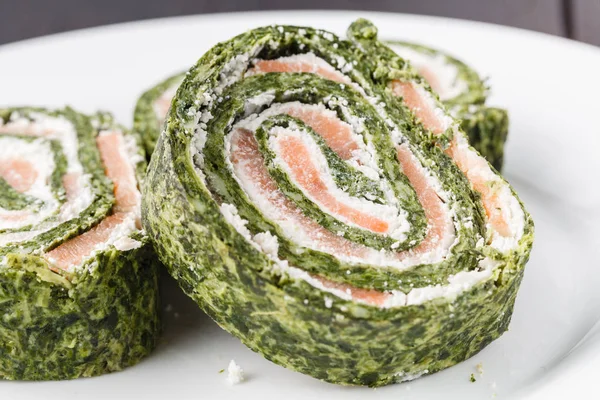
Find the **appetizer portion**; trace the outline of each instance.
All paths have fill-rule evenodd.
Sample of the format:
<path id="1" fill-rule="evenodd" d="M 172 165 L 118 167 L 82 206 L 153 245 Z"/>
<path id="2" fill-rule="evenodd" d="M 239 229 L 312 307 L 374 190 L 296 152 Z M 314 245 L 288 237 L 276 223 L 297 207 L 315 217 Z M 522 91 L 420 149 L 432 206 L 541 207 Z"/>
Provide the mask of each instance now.
<path id="1" fill-rule="evenodd" d="M 142 230 L 140 216 L 141 196 L 139 185 L 146 168 L 145 155 L 137 137 L 116 124 L 108 113 L 88 117 L 69 109 L 55 111 L 33 108 L 0 109 L 0 314 L 0 378 L 23 380 L 56 380 L 92 376 L 119 370 L 136 363 L 154 348 L 159 333 L 157 263 L 152 258 L 149 240 Z"/>
<path id="2" fill-rule="evenodd" d="M 359 20 L 350 27 L 346 41 L 326 31 L 295 26 L 270 26 L 250 31 L 213 47 L 186 75 L 173 99 L 143 187 L 143 222 L 160 258 L 182 287 L 220 326 L 241 339 L 244 344 L 275 363 L 325 381 L 339 384 L 377 386 L 409 380 L 447 368 L 477 353 L 506 330 L 533 239 L 533 222 L 509 184 L 468 143 L 465 134 L 416 70 L 377 39 L 377 30 L 368 21 Z"/>

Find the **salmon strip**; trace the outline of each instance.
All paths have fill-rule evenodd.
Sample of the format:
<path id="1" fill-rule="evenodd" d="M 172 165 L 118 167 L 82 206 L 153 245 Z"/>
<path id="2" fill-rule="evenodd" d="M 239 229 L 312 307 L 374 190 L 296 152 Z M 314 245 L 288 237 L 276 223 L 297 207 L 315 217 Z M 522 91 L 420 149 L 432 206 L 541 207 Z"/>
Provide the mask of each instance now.
<path id="1" fill-rule="evenodd" d="M 0 134 L 18 134 L 23 136 L 40 137 L 46 137 L 51 136 L 56 132 L 51 128 L 44 128 L 42 129 L 33 123 L 26 127 L 20 126 L 16 127 L 11 123 L 9 123 L 4 125 L 0 125 Z"/>
<path id="2" fill-rule="evenodd" d="M 131 212 L 137 207 L 139 200 L 139 196 L 134 172 L 130 162 L 123 156 L 122 151 L 124 144 L 122 135 L 116 132 L 100 134 L 96 139 L 97 145 L 105 168 L 105 172 L 107 176 L 114 184 L 115 203 L 114 212 Z"/>
<path id="3" fill-rule="evenodd" d="M 46 258 L 62 269 L 81 264 L 84 258 L 93 252 L 97 245 L 108 240 L 111 234 L 116 227 L 126 219 L 127 213 L 117 213 L 103 219 L 98 225 L 76 237 L 71 239 L 52 250 L 46 254 Z"/>
<path id="4" fill-rule="evenodd" d="M 11 211 L 8 213 L 0 216 L 2 221 L 5 222 L 17 222 L 22 221 L 28 218 L 32 215 L 30 211 L 27 211 L 20 210 L 16 211 Z"/>
<path id="5" fill-rule="evenodd" d="M 415 191 L 420 202 L 424 210 L 428 224 L 428 228 L 426 236 L 422 242 L 414 248 L 409 251 L 413 254 L 423 254 L 434 249 L 441 243 L 445 233 L 445 229 L 451 222 L 449 216 L 444 211 L 444 204 L 435 191 L 427 181 L 426 177 L 417 167 L 415 158 L 410 151 L 407 144 L 397 146 L 397 158 L 401 165 L 403 172 L 407 177 Z"/>
<path id="6" fill-rule="evenodd" d="M 287 136 L 278 139 L 281 151 L 281 156 L 284 161 L 290 168 L 294 177 L 300 186 L 328 210 L 332 213 L 343 216 L 357 225 L 374 232 L 381 233 L 387 232 L 389 227 L 388 223 L 373 216 L 362 212 L 351 207 L 337 200 L 328 190 L 327 186 L 320 176 L 320 172 L 316 166 L 311 161 L 310 151 L 302 140 L 296 137 Z"/>
<path id="7" fill-rule="evenodd" d="M 480 175 L 479 170 L 488 166 L 482 157 L 470 157 L 466 151 L 460 151 L 454 140 L 446 151 L 455 161 L 460 169 L 465 174 L 475 190 L 481 194 L 484 207 L 490 224 L 501 235 L 507 237 L 511 235 L 511 231 L 504 215 L 503 205 L 498 196 L 498 192 L 495 188 L 490 186 L 490 182 L 486 180 Z"/>
<path id="8" fill-rule="evenodd" d="M 160 117 L 161 119 L 160 118 L 161 126 L 164 121 L 164 119 L 168 113 L 170 107 L 171 101 L 171 97 L 165 96 L 161 96 L 156 100 L 154 105 L 156 112 Z"/>
<path id="9" fill-rule="evenodd" d="M 81 175 L 78 173 L 70 172 L 72 173 L 66 173 L 62 178 L 62 183 L 65 190 L 66 195 L 67 199 L 67 203 L 74 200 L 79 193 L 80 190 L 79 179 Z"/>
<path id="10" fill-rule="evenodd" d="M 317 109 L 311 108 L 290 107 L 285 111 L 288 115 L 301 120 L 310 127 L 323 138 L 327 145 L 341 158 L 345 160 L 351 159 L 353 152 L 360 148 L 354 137 L 350 126 L 337 118 L 322 111 Z"/>
<path id="11" fill-rule="evenodd" d="M 487 164 L 481 156 L 469 157 L 468 150 L 460 150 L 454 138 L 449 147 L 445 151 L 456 163 L 459 168 L 471 183 L 474 189 L 481 194 L 484 207 L 490 225 L 501 235 L 507 237 L 511 235 L 511 231 L 505 216 L 502 203 L 498 197 L 498 193 L 489 185 L 494 182 L 484 179 L 479 172 L 484 168 L 488 168 Z M 392 88 L 395 95 L 402 96 L 405 103 L 415 114 L 421 121 L 426 128 L 437 134 L 442 134 L 444 130 L 442 122 L 435 114 L 433 110 L 417 91 L 411 82 L 392 81 Z"/>
<path id="12" fill-rule="evenodd" d="M 440 134 L 444 133 L 444 126 L 441 120 L 436 115 L 434 111 L 425 101 L 412 82 L 403 82 L 395 79 L 392 83 L 392 87 L 393 93 L 397 96 L 402 97 L 404 102 L 413 112 L 423 125 L 436 134 Z"/>
<path id="13" fill-rule="evenodd" d="M 255 62 L 254 67 L 248 70 L 248 74 L 255 74 L 276 72 L 283 73 L 312 73 L 333 81 L 341 83 L 349 83 L 349 78 L 331 67 L 331 69 L 292 58 L 289 59 L 259 60 Z"/>
<path id="14" fill-rule="evenodd" d="M 11 159 L 0 160 L 0 175 L 12 188 L 21 193 L 27 192 L 32 186 L 38 177 L 38 173 L 34 165 L 30 161 L 14 158 L 9 158 Z"/>
<path id="15" fill-rule="evenodd" d="M 310 275 L 314 278 L 318 279 L 326 288 L 340 290 L 350 294 L 354 300 L 359 300 L 371 305 L 379 306 L 383 306 L 388 298 L 392 296 L 389 292 L 383 292 L 372 289 L 357 288 L 345 283 L 340 283 L 329 280 L 319 276 Z"/>

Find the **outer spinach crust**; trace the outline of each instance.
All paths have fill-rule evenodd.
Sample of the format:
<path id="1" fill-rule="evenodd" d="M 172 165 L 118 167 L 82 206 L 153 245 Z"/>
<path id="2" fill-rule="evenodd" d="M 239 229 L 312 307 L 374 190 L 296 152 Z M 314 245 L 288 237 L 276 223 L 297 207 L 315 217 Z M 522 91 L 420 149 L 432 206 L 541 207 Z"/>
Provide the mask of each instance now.
<path id="1" fill-rule="evenodd" d="M 151 246 L 146 242 L 143 247 L 134 251 L 120 252 L 113 248 L 99 253 L 87 261 L 84 272 L 70 275 L 52 272 L 46 262 L 39 257 L 14 254 L 8 255 L 8 264 L 0 269 L 0 312 L 3 316 L 0 322 L 0 377 L 13 380 L 60 380 L 94 376 L 116 371 L 135 364 L 151 352 L 156 345 L 160 328 L 159 317 L 157 264 L 152 258 Z"/>

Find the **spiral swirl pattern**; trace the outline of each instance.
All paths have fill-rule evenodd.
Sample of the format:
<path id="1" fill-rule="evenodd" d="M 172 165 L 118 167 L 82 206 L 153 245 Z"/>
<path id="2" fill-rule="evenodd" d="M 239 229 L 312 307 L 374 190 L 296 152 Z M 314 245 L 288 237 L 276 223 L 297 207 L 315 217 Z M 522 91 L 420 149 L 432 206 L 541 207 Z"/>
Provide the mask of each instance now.
<path id="1" fill-rule="evenodd" d="M 213 47 L 188 73 L 175 96 L 150 166 L 144 193 L 144 225 L 155 241 L 159 256 L 184 289 L 220 325 L 272 361 L 323 380 L 344 384 L 380 385 L 406 380 L 445 368 L 476 353 L 505 330 L 532 241 L 532 221 L 511 188 L 467 142 L 466 137 L 421 77 L 403 60 L 376 39 L 376 29 L 367 21 L 356 21 L 349 30 L 349 40 L 341 40 L 326 31 L 286 26 L 261 27 Z"/>

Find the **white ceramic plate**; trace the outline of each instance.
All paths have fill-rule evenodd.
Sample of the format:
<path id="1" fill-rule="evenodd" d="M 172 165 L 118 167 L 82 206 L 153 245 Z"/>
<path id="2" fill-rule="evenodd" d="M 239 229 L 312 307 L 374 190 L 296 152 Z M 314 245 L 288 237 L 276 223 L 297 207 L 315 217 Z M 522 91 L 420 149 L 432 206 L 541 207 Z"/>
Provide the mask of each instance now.
<path id="1" fill-rule="evenodd" d="M 165 312 L 165 335 L 160 347 L 140 364 L 122 372 L 91 379 L 43 383 L 0 382 L 0 399 L 103 399 L 107 398 L 180 399 L 356 399 L 446 399 L 527 398 L 546 399 L 561 395 L 579 399 L 595 387 L 600 366 L 600 328 L 594 329 L 600 317 L 600 176 L 600 101 L 600 49 L 547 35 L 486 24 L 446 19 L 395 14 L 321 12 L 251 13 L 175 18 L 111 26 L 51 36 L 0 47 L 0 106 L 23 105 L 61 107 L 67 103 L 85 112 L 103 109 L 113 111 L 121 122 L 130 125 L 134 103 L 143 90 L 169 75 L 186 68 L 214 44 L 250 28 L 270 23 L 310 25 L 343 34 L 351 21 L 358 17 L 368 17 L 380 27 L 380 37 L 409 39 L 449 50 L 488 77 L 494 93 L 490 103 L 508 107 L 511 121 L 505 171 L 536 221 L 536 239 L 518 299 L 510 330 L 475 357 L 445 371 L 412 382 L 377 389 L 337 387 L 279 367 L 254 354 L 201 313 L 195 304 L 179 292 L 174 281 L 165 278 L 164 305 L 171 304 L 171 312 Z M 232 358 L 246 370 L 247 381 L 231 387 L 219 372 Z M 475 370 L 480 362 L 484 369 L 482 377 Z M 477 382 L 469 382 L 470 373 L 476 374 Z"/>

